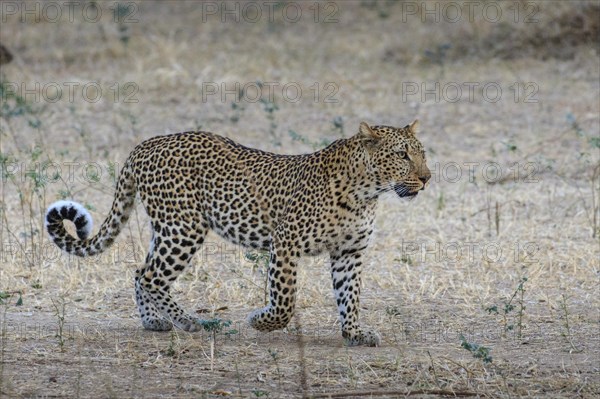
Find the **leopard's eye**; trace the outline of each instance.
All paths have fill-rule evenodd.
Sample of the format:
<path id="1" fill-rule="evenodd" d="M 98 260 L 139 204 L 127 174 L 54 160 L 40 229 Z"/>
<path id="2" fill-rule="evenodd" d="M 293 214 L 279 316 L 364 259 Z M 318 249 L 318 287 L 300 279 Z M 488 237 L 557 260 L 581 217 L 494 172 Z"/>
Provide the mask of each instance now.
<path id="1" fill-rule="evenodd" d="M 398 153 L 400 156 L 401 157 L 405 160 L 410 160 L 410 158 L 408 156 L 407 152 L 403 151 L 398 151 Z"/>

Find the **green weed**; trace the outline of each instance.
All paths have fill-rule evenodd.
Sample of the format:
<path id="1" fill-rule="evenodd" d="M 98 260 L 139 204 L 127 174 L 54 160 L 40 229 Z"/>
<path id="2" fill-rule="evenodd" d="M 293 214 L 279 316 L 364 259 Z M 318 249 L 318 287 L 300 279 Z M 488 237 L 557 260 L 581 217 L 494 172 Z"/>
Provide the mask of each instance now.
<path id="1" fill-rule="evenodd" d="M 571 126 L 577 137 L 581 139 L 588 148 L 580 153 L 579 158 L 588 168 L 588 172 L 587 177 L 589 180 L 591 191 L 591 199 L 590 204 L 586 201 L 586 197 L 578 186 L 576 186 L 583 204 L 592 232 L 592 238 L 596 238 L 600 233 L 600 200 L 598 193 L 600 190 L 600 162 L 595 160 L 597 154 L 600 147 L 600 136 L 592 134 L 587 134 L 581 126 L 573 114 L 568 113 L 566 117 L 567 121 Z"/>
<path id="2" fill-rule="evenodd" d="M 342 117 L 341 116 L 337 116 L 333 118 L 332 122 L 333 126 L 333 130 L 339 135 L 343 137 L 345 136 L 344 131 L 344 122 Z"/>
<path id="3" fill-rule="evenodd" d="M 329 139 L 323 138 L 317 141 L 313 141 L 291 129 L 288 132 L 288 133 L 292 140 L 298 142 L 308 145 L 312 147 L 313 151 L 320 149 L 330 144 L 331 142 Z"/>
<path id="4" fill-rule="evenodd" d="M 0 75 L 0 97 L 1 101 L 0 110 L 0 116 L 8 121 L 16 117 L 25 117 L 29 125 L 34 128 L 39 128 L 41 125 L 41 120 L 36 116 L 41 110 L 35 107 L 13 89 L 13 82 L 9 82 L 3 75 Z"/>
<path id="5" fill-rule="evenodd" d="M 268 351 L 275 364 L 278 376 L 279 386 L 281 389 L 281 373 L 279 363 L 279 355 L 278 351 L 270 348 L 269 347 Z"/>
<path id="6" fill-rule="evenodd" d="M 242 116 L 243 112 L 245 109 L 245 107 L 236 101 L 235 101 L 231 103 L 232 116 L 231 114 L 230 118 L 229 118 L 231 122 L 235 124 L 238 123 Z M 240 91 L 239 98 L 243 98 L 244 93 L 242 88 Z"/>
<path id="7" fill-rule="evenodd" d="M 56 299 L 51 299 L 54 310 L 54 315 L 57 319 L 57 333 L 56 338 L 58 338 L 58 342 L 61 352 L 63 352 L 65 343 L 64 332 L 65 319 L 66 303 L 64 297 L 61 296 L 59 299 L 55 300 Z"/>
<path id="8" fill-rule="evenodd" d="M 563 325 L 565 329 L 565 332 L 561 334 L 567 341 L 570 346 L 570 353 L 579 353 L 583 351 L 575 346 L 577 345 L 574 344 L 571 330 L 569 320 L 569 313 L 567 303 L 568 298 L 563 293 L 561 296 L 560 307 L 563 312 Z"/>
<path id="9" fill-rule="evenodd" d="M 113 10 L 113 18 L 116 22 L 118 27 L 119 39 L 126 47 L 129 42 L 130 38 L 130 33 L 129 28 L 127 24 L 127 20 L 132 14 L 137 6 L 131 3 L 121 4 L 123 3 L 117 3 Z"/>
<path id="10" fill-rule="evenodd" d="M 277 131 L 278 125 L 275 114 L 279 110 L 279 106 L 275 103 L 275 99 L 266 99 L 262 97 L 258 100 L 262 105 L 268 121 L 269 121 L 269 135 L 271 136 L 273 144 L 280 148 L 281 144 L 281 140 L 277 136 Z M 264 85 L 261 81 L 256 81 L 257 84 L 262 91 Z"/>
<path id="11" fill-rule="evenodd" d="M 173 330 L 171 330 L 169 340 L 169 345 L 167 348 L 165 352 L 166 356 L 173 357 L 175 357 L 177 353 L 177 343 L 178 341 L 176 332 Z"/>
<path id="12" fill-rule="evenodd" d="M 223 320 L 219 318 L 213 318 L 199 321 L 205 331 L 209 332 L 211 336 L 210 347 L 211 371 L 214 367 L 215 349 L 216 338 L 217 334 L 221 332 L 226 328 L 230 326 L 232 322 L 229 320 Z M 226 334 L 230 335 L 238 332 L 235 330 L 229 330 Z"/>
<path id="13" fill-rule="evenodd" d="M 517 308 L 516 322 L 517 332 L 517 336 L 520 340 L 522 337 L 524 312 L 526 308 L 524 302 L 525 287 L 524 286 L 528 279 L 527 277 L 523 277 L 519 280 L 519 284 L 509 299 L 503 302 L 503 305 L 499 310 L 498 305 L 493 305 L 484 309 L 490 314 L 494 313 L 502 315 L 505 328 L 505 331 L 513 331 L 515 328 L 515 324 L 509 324 L 508 319 L 509 315 Z"/>
<path id="14" fill-rule="evenodd" d="M 470 352 L 474 356 L 472 357 L 480 359 L 485 363 L 492 363 L 492 357 L 490 354 L 491 349 L 477 344 L 468 342 L 462 334 L 459 337 L 461 341 L 461 347 L 465 349 Z"/>

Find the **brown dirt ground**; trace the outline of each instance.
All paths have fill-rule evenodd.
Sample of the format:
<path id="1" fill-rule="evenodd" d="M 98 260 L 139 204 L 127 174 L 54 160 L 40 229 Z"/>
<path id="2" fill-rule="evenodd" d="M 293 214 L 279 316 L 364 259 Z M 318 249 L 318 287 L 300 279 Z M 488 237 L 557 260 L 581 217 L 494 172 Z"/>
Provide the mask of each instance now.
<path id="1" fill-rule="evenodd" d="M 115 3 L 98 3 L 103 16 L 96 23 L 81 16 L 84 4 L 92 17 L 97 9 L 89 2 L 75 7 L 72 22 L 65 5 L 58 23 L 48 2 L 2 2 L 1 42 L 12 54 L 12 61 L 2 66 L 2 102 L 0 118 L 0 149 L 3 167 L 0 242 L 0 396 L 13 398 L 132 397 L 421 397 L 458 396 L 489 397 L 595 397 L 600 394 L 599 240 L 599 77 L 597 2 L 483 2 L 470 22 L 466 15 L 454 22 L 446 3 L 426 2 L 441 19 L 423 18 L 423 2 L 278 2 L 270 22 L 263 2 L 240 2 L 240 23 L 220 20 L 224 6 L 235 10 L 235 3 L 183 2 L 138 2 L 121 11 L 122 22 L 114 22 Z M 212 235 L 192 270 L 175 285 L 175 295 L 191 311 L 233 322 L 222 333 L 148 332 L 141 328 L 133 300 L 133 273 L 148 243 L 148 221 L 140 205 L 116 246 L 97 258 L 79 259 L 60 254 L 46 239 L 41 221 L 47 204 L 65 195 L 90 206 L 97 226 L 110 208 L 114 184 L 109 164 L 121 165 L 134 145 L 152 135 L 199 129 L 220 133 L 250 146 L 281 153 L 306 153 L 343 135 L 353 135 L 360 121 L 401 126 L 419 118 L 433 176 L 430 187 L 411 203 L 389 196 L 382 199 L 363 283 L 362 320 L 383 334 L 381 348 L 346 348 L 340 335 L 325 257 L 308 258 L 301 265 L 298 313 L 287 330 L 259 335 L 244 324 L 246 314 L 264 303 L 264 270 L 245 258 L 245 252 Z M 255 81 L 274 82 L 276 110 L 266 112 L 264 103 L 211 95 L 202 88 L 241 85 L 256 89 Z M 471 343 L 489 348 L 493 361 L 487 364 L 461 347 L 461 334 Z M 7 87 L 33 90 L 24 106 L 6 92 Z M 406 91 L 425 84 L 430 89 L 438 82 L 440 99 Z M 103 95 L 94 103 L 81 87 L 96 81 Z M 298 102 L 283 96 L 283 85 L 303 88 Z M 504 11 L 499 22 L 481 11 L 497 5 Z M 54 176 L 47 164 L 61 167 L 58 180 L 42 182 L 36 176 Z M 292 19 L 296 4 L 304 11 L 298 22 L 284 20 L 284 9 Z M 261 8 L 263 15 L 252 24 L 252 11 L 248 3 Z M 64 89 L 63 98 L 52 102 L 55 87 Z M 24 6 L 35 13 L 20 21 Z M 527 277 L 523 292 L 517 290 L 522 277 Z M 477 84 L 470 99 L 467 84 Z M 69 100 L 67 87 L 78 84 Z M 485 310 L 496 304 L 499 315 Z M 507 302 L 515 308 L 502 315 Z M 463 94 L 454 102 L 457 85 Z M 524 20 L 535 11 L 535 22 Z"/>

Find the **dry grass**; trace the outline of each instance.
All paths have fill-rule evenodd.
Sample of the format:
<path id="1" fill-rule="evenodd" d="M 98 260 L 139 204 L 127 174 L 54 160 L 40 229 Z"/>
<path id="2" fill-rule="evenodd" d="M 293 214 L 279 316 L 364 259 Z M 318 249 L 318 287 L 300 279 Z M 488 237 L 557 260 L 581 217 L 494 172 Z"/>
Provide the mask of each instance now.
<path id="1" fill-rule="evenodd" d="M 441 57 L 447 62 L 462 62 L 466 58 L 474 61 L 494 59 L 511 60 L 524 58 L 549 59 L 573 59 L 585 47 L 597 47 L 600 43 L 600 4 L 594 1 L 562 2 L 538 2 L 516 1 L 468 3 L 447 2 L 409 2 L 403 6 L 397 3 L 390 3 L 388 12 L 404 11 L 407 28 L 422 34 L 423 38 L 417 42 L 405 41 L 392 44 L 386 48 L 384 59 L 402 64 L 419 63 L 427 65 L 439 63 Z M 445 21 L 443 29 L 430 29 Z M 419 51 L 424 45 L 430 52 Z M 380 5 L 379 10 L 386 9 Z"/>
<path id="2" fill-rule="evenodd" d="M 0 278 L 0 397 L 345 397 L 454 396 L 505 397 L 594 397 L 600 393 L 598 201 L 599 197 L 599 72 L 597 37 L 566 23 L 581 38 L 571 47 L 569 31 L 548 33 L 548 53 L 532 40 L 552 24 L 580 16 L 586 30 L 598 3 L 577 3 L 571 14 L 558 3 L 538 2 L 540 23 L 526 25 L 504 20 L 520 34 L 500 35 L 504 25 L 478 18 L 472 23 L 422 22 L 393 2 L 337 2 L 336 23 L 314 23 L 309 2 L 299 23 L 285 22 L 278 13 L 270 24 L 265 14 L 257 23 L 221 23 L 217 14 L 204 23 L 201 2 L 142 3 L 133 17 L 137 22 L 114 23 L 106 6 L 100 23 L 86 23 L 77 7 L 74 22 L 53 23 L 50 18 L 20 23 L 17 16 L 8 14 L 1 27 L 2 42 L 15 58 L 1 69 L 5 88 L 15 83 L 29 88 L 55 82 L 67 92 L 66 82 L 79 82 L 73 101 L 28 97 L 28 106 L 3 92 L 0 125 L 0 151 L 3 159 Z M 148 240 L 147 220 L 141 205 L 113 249 L 94 259 L 78 259 L 59 254 L 41 229 L 45 206 L 63 195 L 89 205 L 98 225 L 111 205 L 114 181 L 110 164 L 120 165 L 136 143 L 153 135 L 201 128 L 223 134 L 250 146 L 285 153 L 307 152 L 329 140 L 353 134 L 360 121 L 401 126 L 419 117 L 434 177 L 429 189 L 408 204 L 390 196 L 382 199 L 363 286 L 362 319 L 383 333 L 382 348 L 346 348 L 340 336 L 325 256 L 303 260 L 297 316 L 286 331 L 260 335 L 243 324 L 246 313 L 264 303 L 262 268 L 245 259 L 245 252 L 211 236 L 195 267 L 175 287 L 176 296 L 191 310 L 233 322 L 212 342 L 210 334 L 152 333 L 141 329 L 133 298 L 133 272 L 144 256 Z M 232 107 L 233 96 L 202 95 L 207 83 L 248 84 L 279 81 L 275 94 L 277 108 L 267 112 L 268 103 L 242 101 Z M 408 86 L 432 88 L 437 81 L 441 88 L 463 87 L 461 101 L 449 102 L 452 92 L 442 93 L 440 100 L 406 92 Z M 461 347 L 461 334 L 470 342 L 491 349 L 492 363 L 486 363 Z M 85 101 L 80 86 L 97 80 L 104 92 L 98 102 Z M 281 86 L 296 81 L 304 91 L 299 102 L 284 101 Z M 482 87 L 495 82 L 503 94 L 496 102 L 486 101 Z M 38 177 L 55 175 L 48 162 L 61 167 L 58 180 L 46 181 Z M 478 82 L 470 100 L 465 82 Z M 320 2 L 320 21 L 332 10 Z M 113 98 L 115 81 L 122 88 L 118 101 Z M 137 103 L 123 101 L 136 88 Z M 334 88 L 336 103 L 323 101 Z M 320 91 L 316 102 L 311 87 L 316 81 Z M 493 37 L 494 50 L 482 46 Z M 503 176 L 491 175 L 499 165 Z M 455 179 L 456 164 L 463 174 Z M 466 46 L 462 58 L 455 51 Z"/>

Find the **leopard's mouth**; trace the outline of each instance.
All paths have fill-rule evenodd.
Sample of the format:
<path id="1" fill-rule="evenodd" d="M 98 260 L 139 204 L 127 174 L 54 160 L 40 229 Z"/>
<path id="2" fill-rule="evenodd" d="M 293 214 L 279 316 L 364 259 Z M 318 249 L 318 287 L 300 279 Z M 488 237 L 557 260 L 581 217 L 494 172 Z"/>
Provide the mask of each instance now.
<path id="1" fill-rule="evenodd" d="M 417 196 L 419 190 L 415 191 L 413 191 L 407 186 L 403 184 L 398 184 L 394 186 L 394 190 L 399 197 L 402 198 L 406 198 L 411 199 Z"/>

